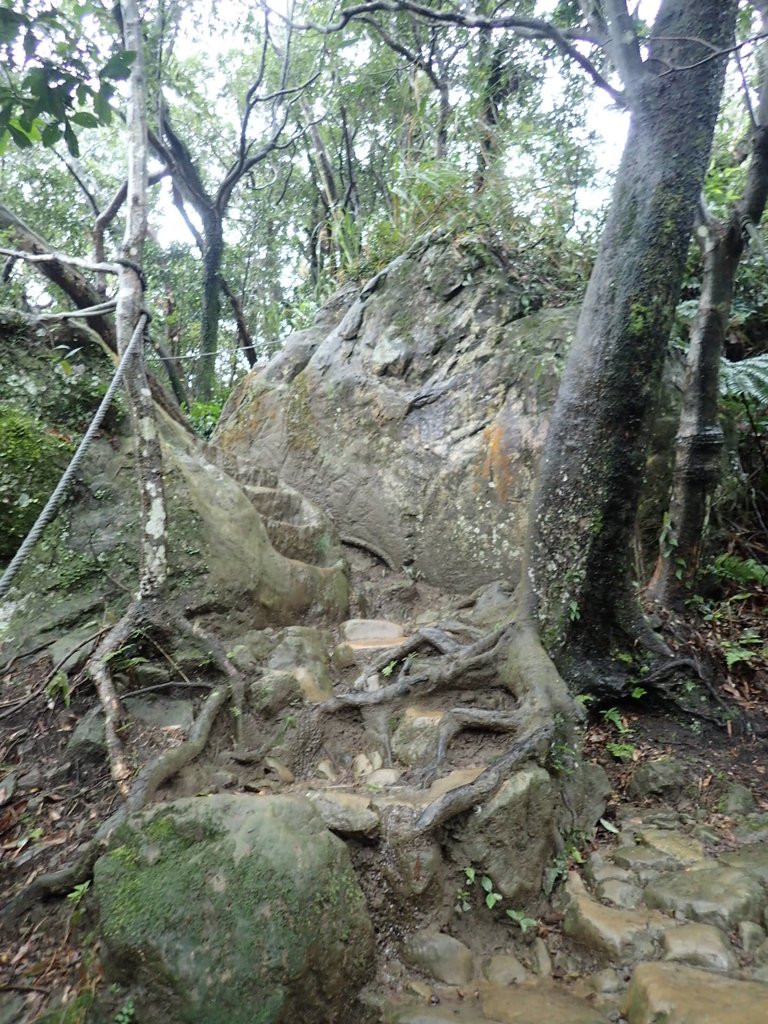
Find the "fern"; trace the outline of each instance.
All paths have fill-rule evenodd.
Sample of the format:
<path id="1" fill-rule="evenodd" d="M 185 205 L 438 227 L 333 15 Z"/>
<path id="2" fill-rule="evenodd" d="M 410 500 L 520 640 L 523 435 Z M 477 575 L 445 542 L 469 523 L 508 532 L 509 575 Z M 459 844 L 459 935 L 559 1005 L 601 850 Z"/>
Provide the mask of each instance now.
<path id="1" fill-rule="evenodd" d="M 761 405 L 768 405 L 768 353 L 744 359 L 738 362 L 721 361 L 720 391 L 725 396 L 740 396 L 752 400 Z"/>
<path id="2" fill-rule="evenodd" d="M 711 569 L 719 578 L 730 580 L 746 587 L 757 585 L 768 586 L 768 567 L 753 559 L 744 559 L 728 554 L 721 554 L 714 559 Z"/>

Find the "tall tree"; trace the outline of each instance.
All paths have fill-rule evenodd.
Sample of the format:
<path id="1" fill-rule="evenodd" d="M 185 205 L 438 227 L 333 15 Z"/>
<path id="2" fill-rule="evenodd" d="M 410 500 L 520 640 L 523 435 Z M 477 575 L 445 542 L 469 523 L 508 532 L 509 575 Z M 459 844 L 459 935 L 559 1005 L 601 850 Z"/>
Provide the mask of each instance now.
<path id="1" fill-rule="evenodd" d="M 688 595 L 688 588 L 698 572 L 709 505 L 720 477 L 724 439 L 720 423 L 719 368 L 727 333 L 736 276 L 744 250 L 763 215 L 768 197 L 768 75 L 762 66 L 758 102 L 754 108 L 745 92 L 750 119 L 751 153 L 743 195 L 726 220 L 715 217 L 702 198 L 695 235 L 702 252 L 703 268 L 699 306 L 691 332 L 679 427 L 676 439 L 673 484 L 668 517 L 661 535 L 659 556 L 648 593 L 664 605 L 680 605 Z M 762 34 L 767 30 L 766 3 L 759 3 Z M 758 45 L 765 51 L 764 40 Z"/>
<path id="2" fill-rule="evenodd" d="M 643 621 L 631 573 L 632 540 L 651 422 L 659 389 L 668 338 L 682 280 L 693 221 L 707 166 L 722 89 L 727 50 L 733 40 L 737 0 L 663 0 L 648 39 L 641 43 L 623 0 L 609 0 L 604 6 L 610 32 L 612 57 L 623 79 L 631 115 L 629 133 L 613 193 L 610 212 L 554 410 L 540 470 L 532 520 L 525 588 L 527 611 L 538 619 L 543 639 L 572 687 L 622 691 L 624 685 L 611 656 L 617 651 L 635 651 L 637 644 L 662 649 Z"/>

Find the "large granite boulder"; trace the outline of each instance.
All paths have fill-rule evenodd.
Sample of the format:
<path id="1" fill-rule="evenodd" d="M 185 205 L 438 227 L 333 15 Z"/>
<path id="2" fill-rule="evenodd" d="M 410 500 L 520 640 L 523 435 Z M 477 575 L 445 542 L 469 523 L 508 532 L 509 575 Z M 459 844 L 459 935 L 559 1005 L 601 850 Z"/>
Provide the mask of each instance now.
<path id="1" fill-rule="evenodd" d="M 136 815 L 115 832 L 109 852 L 95 863 L 94 890 L 98 902 L 105 969 L 121 1000 L 129 997 L 142 1024 L 294 1024 L 356 1023 L 363 1019 L 354 997 L 373 972 L 373 929 L 344 843 L 329 832 L 309 802 L 296 798 L 217 795 L 176 801 Z"/>
<path id="2" fill-rule="evenodd" d="M 290 336 L 283 350 L 264 368 L 248 375 L 227 402 L 213 441 L 229 453 L 243 455 L 272 470 L 331 515 L 344 538 L 371 548 L 394 566 L 407 566 L 431 583 L 461 592 L 499 578 L 517 579 L 524 542 L 533 475 L 546 432 L 546 417 L 576 318 L 572 309 L 548 309 L 526 315 L 528 298 L 493 251 L 479 239 L 438 236 L 420 242 L 364 286 L 347 285 L 320 314 L 312 328 Z"/>

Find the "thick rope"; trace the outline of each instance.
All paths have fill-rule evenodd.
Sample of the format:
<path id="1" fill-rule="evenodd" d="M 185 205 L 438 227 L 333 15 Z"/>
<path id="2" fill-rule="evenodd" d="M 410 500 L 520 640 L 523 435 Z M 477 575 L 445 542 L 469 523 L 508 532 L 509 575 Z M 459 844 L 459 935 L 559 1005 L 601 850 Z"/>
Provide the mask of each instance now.
<path id="1" fill-rule="evenodd" d="M 99 429 L 123 376 L 126 365 L 138 341 L 142 337 L 147 320 L 147 315 L 142 313 L 138 320 L 131 339 L 122 356 L 109 386 L 78 448 L 55 489 L 0 580 L 0 600 L 7 594 L 13 580 L 45 528 L 55 516 L 57 511 L 65 496 L 70 483 Z"/>

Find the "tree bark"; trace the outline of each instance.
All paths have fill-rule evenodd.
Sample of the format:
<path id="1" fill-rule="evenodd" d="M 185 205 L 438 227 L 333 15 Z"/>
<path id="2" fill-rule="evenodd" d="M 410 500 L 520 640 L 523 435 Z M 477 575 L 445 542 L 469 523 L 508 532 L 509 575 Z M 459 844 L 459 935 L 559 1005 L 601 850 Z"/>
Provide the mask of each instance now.
<path id="1" fill-rule="evenodd" d="M 660 540 L 660 552 L 647 594 L 664 605 L 678 608 L 689 595 L 689 589 L 699 570 L 702 544 L 711 499 L 720 477 L 724 439 L 719 418 L 719 368 L 725 341 L 736 276 L 746 243 L 745 232 L 748 225 L 757 226 L 763 215 L 768 197 L 768 76 L 764 75 L 752 140 L 751 158 L 743 197 L 726 223 L 706 216 L 698 229 L 703 240 L 704 262 L 701 294 L 696 318 L 691 332 L 680 420 L 676 441 L 672 491 L 667 519 Z"/>
<path id="2" fill-rule="evenodd" d="M 694 214 L 707 165 L 723 83 L 725 58 L 712 53 L 729 45 L 735 22 L 736 0 L 664 0 L 647 44 L 647 57 L 643 60 L 637 39 L 621 29 L 627 5 L 614 0 L 609 7 L 616 62 L 624 78 L 631 115 L 629 135 L 616 180 L 611 208 L 554 409 L 540 470 L 530 530 L 524 597 L 524 610 L 537 616 L 544 643 L 572 688 L 604 687 L 611 674 L 611 654 L 652 638 L 642 619 L 631 575 L 632 540 L 651 423 L 661 379 L 667 341 L 683 275 Z"/>
<path id="3" fill-rule="evenodd" d="M 122 247 L 116 320 L 118 351 L 122 355 L 144 311 L 144 281 L 142 269 L 147 226 L 148 143 L 146 113 L 146 90 L 141 23 L 136 0 L 121 0 L 126 49 L 136 52 L 129 81 L 129 95 L 126 122 L 128 137 L 127 214 L 125 235 Z M 145 368 L 143 348 L 139 348 L 124 372 L 136 445 L 137 466 L 142 511 L 141 572 L 138 594 L 139 600 L 157 598 L 167 577 L 167 522 L 159 436 Z"/>

